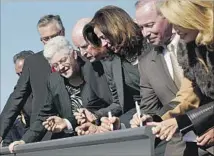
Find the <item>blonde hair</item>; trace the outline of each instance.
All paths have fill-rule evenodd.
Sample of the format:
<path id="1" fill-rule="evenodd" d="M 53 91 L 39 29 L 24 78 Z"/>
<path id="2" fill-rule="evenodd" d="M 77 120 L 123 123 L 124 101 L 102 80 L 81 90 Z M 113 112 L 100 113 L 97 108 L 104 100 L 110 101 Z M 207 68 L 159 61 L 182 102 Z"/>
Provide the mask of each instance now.
<path id="1" fill-rule="evenodd" d="M 162 13 L 172 24 L 180 26 L 184 28 L 195 30 L 198 30 L 199 32 L 196 38 L 196 44 L 199 45 L 204 45 L 208 47 L 212 47 L 211 50 L 213 47 L 213 38 L 214 40 L 213 31 L 213 2 L 211 1 L 197 0 L 167 0 L 161 3 L 160 6 L 160 10 Z"/>

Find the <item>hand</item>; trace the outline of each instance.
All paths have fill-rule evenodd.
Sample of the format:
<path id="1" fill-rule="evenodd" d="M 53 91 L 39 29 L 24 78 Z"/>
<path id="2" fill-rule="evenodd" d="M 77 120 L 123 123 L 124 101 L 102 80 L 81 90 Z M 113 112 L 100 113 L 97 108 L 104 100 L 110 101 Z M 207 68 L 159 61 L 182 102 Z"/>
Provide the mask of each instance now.
<path id="1" fill-rule="evenodd" d="M 214 128 L 211 129 L 206 132 L 206 133 L 199 137 L 197 137 L 196 141 L 197 139 L 197 145 L 202 146 L 213 146 L 214 144 Z"/>
<path id="2" fill-rule="evenodd" d="M 130 121 L 131 128 L 140 127 L 140 123 L 144 123 L 153 121 L 152 116 L 144 114 L 144 116 L 143 114 L 141 118 L 139 118 L 137 113 L 136 112 L 133 116 L 133 117 Z"/>
<path id="3" fill-rule="evenodd" d="M 177 122 L 175 118 L 170 118 L 172 119 L 165 120 L 161 122 L 157 123 L 159 122 L 148 122 L 147 125 L 154 126 L 156 126 L 152 128 L 152 129 L 153 134 L 157 135 L 155 136 L 161 139 L 162 140 L 164 140 L 169 141 L 175 133 L 178 127 L 178 126 Z"/>
<path id="4" fill-rule="evenodd" d="M 54 133 L 58 133 L 62 131 L 66 128 L 67 128 L 67 124 L 65 120 L 57 116 L 51 116 L 42 123 L 45 128 L 49 131 L 53 132 Z"/>
<path id="5" fill-rule="evenodd" d="M 86 135 L 91 134 L 100 133 L 99 126 L 95 125 L 90 122 L 86 122 L 88 123 L 85 123 L 77 127 L 76 127 L 75 131 L 76 131 L 78 135 Z"/>
<path id="6" fill-rule="evenodd" d="M 74 113 L 74 115 L 77 121 L 77 123 L 81 125 L 82 124 L 88 122 L 92 122 L 96 120 L 96 119 L 95 115 L 86 109 L 85 108 L 81 108 L 77 110 L 78 111 Z"/>
<path id="7" fill-rule="evenodd" d="M 16 141 L 12 142 L 9 146 L 9 151 L 12 153 L 14 153 L 14 147 L 18 145 L 24 144 L 26 143 L 22 140 L 18 141 Z"/>
<path id="8" fill-rule="evenodd" d="M 120 129 L 120 119 L 117 117 L 113 117 L 109 118 L 107 117 L 103 117 L 101 118 L 101 122 L 100 131 L 103 132 L 112 131 L 112 129 L 111 125 L 113 125 L 113 130 L 117 130 Z"/>

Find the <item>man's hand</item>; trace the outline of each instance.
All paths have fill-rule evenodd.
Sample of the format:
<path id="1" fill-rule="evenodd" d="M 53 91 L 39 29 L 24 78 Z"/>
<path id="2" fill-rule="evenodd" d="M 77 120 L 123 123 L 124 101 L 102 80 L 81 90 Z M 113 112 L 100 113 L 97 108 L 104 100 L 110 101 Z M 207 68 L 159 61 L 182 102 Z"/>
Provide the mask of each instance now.
<path id="1" fill-rule="evenodd" d="M 197 145 L 202 146 L 213 146 L 214 144 L 214 128 L 211 129 L 206 132 L 206 133 L 199 137 L 197 137 L 196 141 L 197 139 Z"/>
<path id="2" fill-rule="evenodd" d="M 153 134 L 157 135 L 155 136 L 161 139 L 161 140 L 165 140 L 168 141 L 172 138 L 176 131 L 178 127 L 178 126 L 177 122 L 175 118 L 170 118 L 172 119 L 165 120 L 161 122 L 148 122 L 147 125 L 154 126 L 156 126 L 152 128 L 152 129 Z"/>
<path id="3" fill-rule="evenodd" d="M 49 131 L 53 132 L 54 133 L 58 133 L 62 131 L 66 128 L 67 128 L 67 124 L 65 120 L 57 116 L 51 116 L 42 123 L 45 128 Z"/>
<path id="4" fill-rule="evenodd" d="M 12 153 L 14 153 L 14 147 L 18 145 L 24 144 L 26 143 L 22 140 L 18 141 L 15 141 L 9 145 L 9 151 Z"/>
<path id="5" fill-rule="evenodd" d="M 130 121 L 131 128 L 140 127 L 140 123 L 144 123 L 153 121 L 152 116 L 144 114 L 144 116 L 143 114 L 141 118 L 139 118 L 137 113 L 136 112 L 133 116 L 133 117 Z"/>
<path id="6" fill-rule="evenodd" d="M 84 123 L 91 122 L 95 121 L 96 119 L 95 115 L 86 109 L 85 108 L 81 108 L 77 110 L 78 111 L 74 113 L 74 115 L 76 119 L 78 124 L 80 124 L 80 125 Z"/>
<path id="7" fill-rule="evenodd" d="M 77 127 L 76 127 L 75 131 L 76 131 L 78 135 L 84 135 L 93 134 L 100 133 L 99 126 L 95 125 L 90 122 L 86 122 L 88 123 L 85 123 Z"/>
<path id="8" fill-rule="evenodd" d="M 101 122 L 100 131 L 103 132 L 112 131 L 111 125 L 113 125 L 113 130 L 117 130 L 120 129 L 120 119 L 117 117 L 113 117 L 109 118 L 107 117 L 103 117 L 101 118 Z"/>

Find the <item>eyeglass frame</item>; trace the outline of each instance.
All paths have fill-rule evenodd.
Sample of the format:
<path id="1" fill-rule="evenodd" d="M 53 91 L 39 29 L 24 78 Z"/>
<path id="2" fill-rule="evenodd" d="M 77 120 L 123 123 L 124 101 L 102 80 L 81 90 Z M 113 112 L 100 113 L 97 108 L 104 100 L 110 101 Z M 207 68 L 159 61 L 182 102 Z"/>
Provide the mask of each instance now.
<path id="1" fill-rule="evenodd" d="M 59 65 L 66 66 L 64 65 L 69 64 L 71 63 L 67 63 L 67 61 L 70 56 L 71 55 L 66 55 L 68 56 L 65 56 L 58 61 L 58 62 L 51 64 L 51 67 L 55 69 L 54 70 L 58 71 L 59 67 Z M 77 53 L 81 51 L 73 49 L 72 52 L 76 52 Z M 54 65 L 55 63 L 56 65 L 57 66 Z M 63 60 L 64 58 L 65 60 Z M 67 59 L 65 59 L 65 58 L 66 58 Z"/>
<path id="2" fill-rule="evenodd" d="M 63 29 L 58 32 L 54 34 L 49 36 L 43 37 L 40 38 L 40 41 L 45 42 L 46 42 L 53 38 L 57 36 L 61 36 L 60 35 L 63 31 Z"/>

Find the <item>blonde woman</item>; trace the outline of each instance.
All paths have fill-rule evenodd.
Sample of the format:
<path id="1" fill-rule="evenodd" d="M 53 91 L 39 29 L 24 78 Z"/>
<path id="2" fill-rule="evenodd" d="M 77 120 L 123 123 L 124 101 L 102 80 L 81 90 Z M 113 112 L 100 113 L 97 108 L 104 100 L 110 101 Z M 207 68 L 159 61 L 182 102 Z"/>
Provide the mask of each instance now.
<path id="1" fill-rule="evenodd" d="M 178 117 L 163 121 L 159 123 L 153 122 L 147 124 L 150 125 L 156 125 L 153 129 L 153 133 L 162 140 L 166 139 L 167 141 L 170 140 L 177 129 L 185 133 L 191 130 L 194 130 L 196 134 L 201 137 L 197 137 L 197 144 L 202 146 L 207 145 L 214 145 L 214 131 L 212 128 L 214 125 L 214 119 L 213 121 L 214 113 L 214 55 L 213 40 L 214 36 L 213 27 L 213 1 L 193 0 L 167 0 L 160 5 L 160 9 L 162 13 L 173 25 L 177 33 L 184 42 L 179 44 L 181 44 L 181 48 L 178 52 L 179 58 L 178 60 L 184 71 L 184 76 L 186 77 L 196 84 L 200 89 L 206 100 L 207 104 Z"/>

